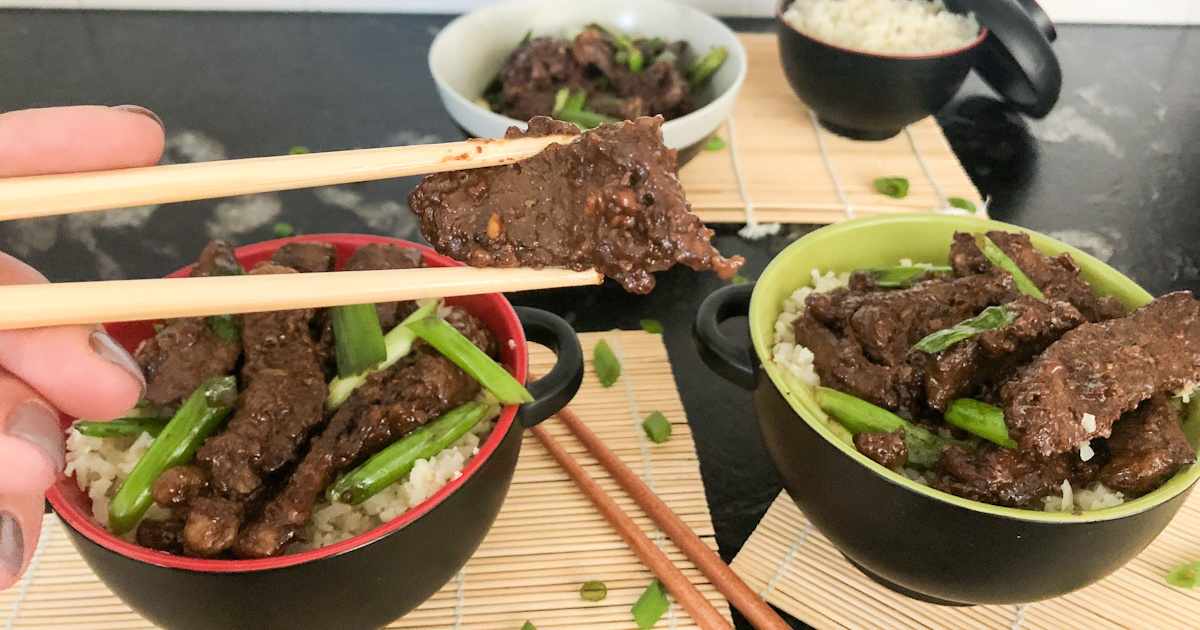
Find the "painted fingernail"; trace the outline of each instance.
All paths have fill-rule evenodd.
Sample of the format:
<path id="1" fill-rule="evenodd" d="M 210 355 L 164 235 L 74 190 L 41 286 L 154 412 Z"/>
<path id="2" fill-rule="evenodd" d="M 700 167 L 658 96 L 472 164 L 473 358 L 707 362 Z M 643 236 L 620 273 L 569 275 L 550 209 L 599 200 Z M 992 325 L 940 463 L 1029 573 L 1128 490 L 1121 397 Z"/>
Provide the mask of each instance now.
<path id="1" fill-rule="evenodd" d="M 141 385 L 142 393 L 145 394 L 146 384 L 145 378 L 140 367 L 129 353 L 110 336 L 102 332 L 96 332 L 91 335 L 89 339 L 93 351 L 100 357 L 117 365 L 135 377 Z"/>
<path id="2" fill-rule="evenodd" d="M 56 472 L 61 472 L 65 465 L 65 448 L 63 443 L 62 432 L 59 426 L 59 415 L 45 403 L 37 400 L 30 400 L 15 405 L 10 412 L 5 427 L 5 434 L 25 441 L 44 453 L 50 460 Z"/>
<path id="3" fill-rule="evenodd" d="M 143 115 L 152 119 L 161 127 L 165 129 L 165 125 L 159 116 L 152 111 L 144 107 L 130 104 L 113 106 L 112 109 L 120 110 Z"/>
<path id="4" fill-rule="evenodd" d="M 0 569 L 4 569 L 14 576 L 20 572 L 24 561 L 24 545 L 23 534 L 19 523 L 14 516 L 6 512 L 0 512 Z"/>

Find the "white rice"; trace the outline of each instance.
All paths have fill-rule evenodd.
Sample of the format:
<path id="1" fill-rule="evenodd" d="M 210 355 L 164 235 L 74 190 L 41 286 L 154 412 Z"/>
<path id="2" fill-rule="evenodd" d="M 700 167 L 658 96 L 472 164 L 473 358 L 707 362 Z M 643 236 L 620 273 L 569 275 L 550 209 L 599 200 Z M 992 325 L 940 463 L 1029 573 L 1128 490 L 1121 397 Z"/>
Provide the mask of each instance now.
<path id="1" fill-rule="evenodd" d="M 811 387 L 820 386 L 820 380 L 813 365 L 814 355 L 810 350 L 796 343 L 793 326 L 795 319 L 804 313 L 806 298 L 813 293 L 826 292 L 848 285 L 849 273 L 836 274 L 832 272 L 821 273 L 815 269 L 811 272 L 812 284 L 795 290 L 783 303 L 782 310 L 775 323 L 772 356 L 773 361 L 793 375 L 801 382 Z M 1047 511 L 1079 512 L 1114 506 L 1124 502 L 1124 495 L 1120 492 L 1115 492 L 1096 482 L 1085 489 L 1074 489 L 1068 481 L 1064 479 L 1061 495 L 1042 497 L 1043 509 Z M 904 467 L 898 472 L 921 485 L 932 486 L 937 480 L 935 473 Z M 1085 413 L 1080 422 L 1090 431 L 1095 429 L 1095 417 Z M 1094 454 L 1089 444 L 1083 444 L 1080 450 L 1081 460 L 1088 461 Z M 931 267 L 929 263 L 914 263 L 909 259 L 901 259 L 898 263 L 902 266 Z M 944 437 L 952 437 L 947 427 L 938 431 Z"/>
<path id="2" fill-rule="evenodd" d="M 457 477 L 494 426 L 499 409 L 497 404 L 492 409 L 488 420 L 481 421 L 470 432 L 430 459 L 418 461 L 411 472 L 373 497 L 356 506 L 339 503 L 319 503 L 307 527 L 308 542 L 291 546 L 289 553 L 318 548 L 364 533 L 398 516 L 419 504 Z M 76 482 L 92 501 L 93 518 L 102 525 L 108 525 L 108 504 L 135 464 L 154 440 L 150 435 L 143 433 L 140 437 L 101 438 L 85 436 L 72 429 L 67 439 L 67 475 L 75 475 Z M 169 515 L 169 511 L 154 505 L 144 518 L 163 519 Z M 135 533 L 131 532 L 124 537 L 131 541 Z"/>
<path id="3" fill-rule="evenodd" d="M 796 0 L 783 14 L 783 19 L 799 31 L 824 42 L 857 51 L 890 55 L 927 55 L 960 48 L 973 42 L 981 30 L 973 14 L 964 16 L 946 10 L 941 0 Z"/>

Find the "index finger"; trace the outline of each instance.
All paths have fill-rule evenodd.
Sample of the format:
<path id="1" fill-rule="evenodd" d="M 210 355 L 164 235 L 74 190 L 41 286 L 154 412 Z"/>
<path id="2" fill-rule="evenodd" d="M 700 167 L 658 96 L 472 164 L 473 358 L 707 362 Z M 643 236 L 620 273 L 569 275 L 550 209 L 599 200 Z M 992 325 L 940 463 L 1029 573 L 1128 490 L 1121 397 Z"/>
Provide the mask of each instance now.
<path id="1" fill-rule="evenodd" d="M 165 144 L 162 123 L 148 110 L 138 107 L 73 106 L 22 110 L 0 114 L 0 177 L 7 177 L 127 168 L 153 165 L 160 159 Z"/>

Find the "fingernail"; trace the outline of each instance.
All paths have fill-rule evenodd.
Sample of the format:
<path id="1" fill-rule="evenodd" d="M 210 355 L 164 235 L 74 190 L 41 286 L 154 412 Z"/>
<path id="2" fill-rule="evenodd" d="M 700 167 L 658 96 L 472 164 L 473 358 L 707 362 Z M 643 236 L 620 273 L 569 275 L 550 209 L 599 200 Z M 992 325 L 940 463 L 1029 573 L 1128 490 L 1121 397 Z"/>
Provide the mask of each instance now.
<path id="1" fill-rule="evenodd" d="M 140 367 L 129 353 L 110 336 L 103 332 L 96 332 L 91 335 L 89 339 L 93 351 L 100 357 L 117 365 L 135 377 L 141 385 L 142 394 L 145 394 L 146 384 L 145 377 Z"/>
<path id="2" fill-rule="evenodd" d="M 61 472 L 65 465 L 65 448 L 63 442 L 62 431 L 59 426 L 59 415 L 47 405 L 37 400 L 28 400 L 14 406 L 10 412 L 6 424 L 5 434 L 24 440 L 45 454 L 50 460 L 56 472 Z"/>
<path id="3" fill-rule="evenodd" d="M 19 574 L 24 562 L 24 546 L 23 533 L 19 523 L 14 516 L 6 512 L 0 512 L 0 567 L 15 576 Z"/>
<path id="4" fill-rule="evenodd" d="M 144 107 L 130 104 L 126 104 L 111 107 L 114 109 L 143 115 L 152 119 L 161 127 L 165 129 L 165 125 L 159 116 L 152 111 Z"/>

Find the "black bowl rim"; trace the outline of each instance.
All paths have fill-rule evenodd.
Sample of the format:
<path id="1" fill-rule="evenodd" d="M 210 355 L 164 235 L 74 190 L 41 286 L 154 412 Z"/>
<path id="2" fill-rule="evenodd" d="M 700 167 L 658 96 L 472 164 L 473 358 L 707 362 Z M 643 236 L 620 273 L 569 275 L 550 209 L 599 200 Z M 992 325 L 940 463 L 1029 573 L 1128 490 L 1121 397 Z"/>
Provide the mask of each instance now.
<path id="1" fill-rule="evenodd" d="M 817 38 L 801 31 L 783 17 L 784 5 L 796 0 L 778 0 L 775 9 L 775 15 L 778 22 L 794 33 L 812 42 L 847 54 L 878 59 L 901 61 L 911 61 L 945 58 L 951 57 L 969 51 L 978 46 L 987 38 L 989 31 L 986 27 L 981 27 L 977 38 L 970 43 L 947 51 L 917 55 L 888 54 L 851 49 Z"/>

